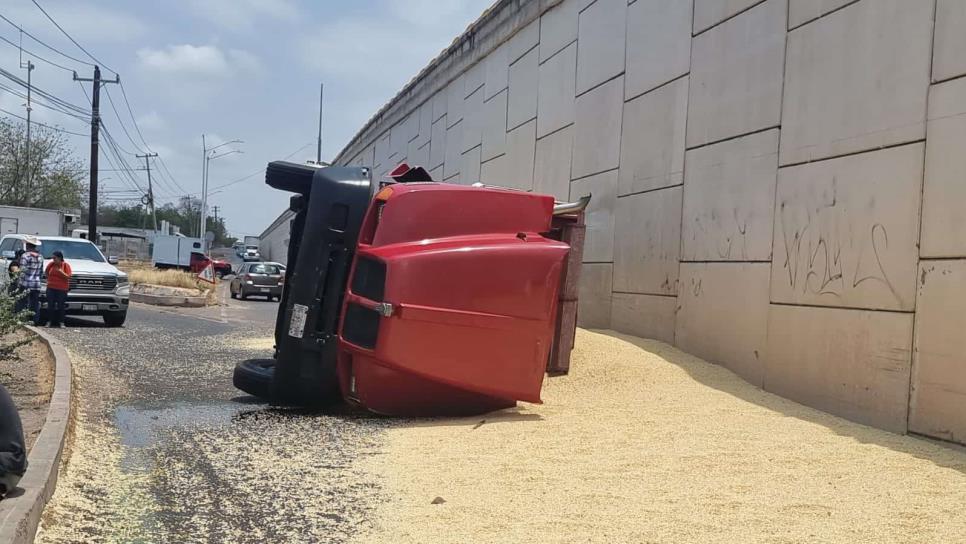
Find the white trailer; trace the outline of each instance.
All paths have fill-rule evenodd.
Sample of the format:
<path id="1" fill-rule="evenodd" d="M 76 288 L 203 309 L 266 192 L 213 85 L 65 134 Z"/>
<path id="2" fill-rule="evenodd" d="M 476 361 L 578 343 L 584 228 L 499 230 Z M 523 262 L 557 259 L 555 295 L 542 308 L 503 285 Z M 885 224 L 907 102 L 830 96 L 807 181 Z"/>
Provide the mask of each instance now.
<path id="1" fill-rule="evenodd" d="M 191 253 L 204 253 L 203 244 L 201 238 L 190 238 L 182 236 L 157 234 L 154 239 L 152 254 L 152 260 L 155 267 L 160 268 L 179 268 L 188 269 L 191 265 Z"/>
<path id="2" fill-rule="evenodd" d="M 65 223 L 73 225 L 77 219 L 74 214 L 67 214 L 58 210 L 9 206 L 0 206 L 0 236 L 11 234 L 25 234 L 45 236 L 60 236 L 64 234 Z"/>

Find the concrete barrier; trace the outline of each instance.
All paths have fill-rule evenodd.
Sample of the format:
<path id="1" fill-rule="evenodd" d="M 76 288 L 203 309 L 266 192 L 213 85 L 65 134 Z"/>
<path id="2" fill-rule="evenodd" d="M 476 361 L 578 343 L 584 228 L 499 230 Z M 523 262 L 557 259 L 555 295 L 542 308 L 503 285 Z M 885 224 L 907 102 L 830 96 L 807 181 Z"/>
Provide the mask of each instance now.
<path id="1" fill-rule="evenodd" d="M 65 445 L 65 438 L 70 423 L 72 371 L 70 358 L 61 343 L 41 330 L 28 326 L 27 329 L 36 334 L 49 348 L 55 361 L 55 383 L 44 425 L 28 456 L 29 468 L 17 487 L 25 491 L 22 495 L 0 501 L 0 544 L 20 544 L 33 542 L 44 509 L 54 492 L 58 478 L 61 458 Z"/>
<path id="2" fill-rule="evenodd" d="M 207 298 L 205 295 L 197 296 L 191 296 L 177 293 L 173 290 L 169 293 L 149 293 L 139 290 L 139 286 L 135 285 L 131 290 L 130 297 L 131 301 L 161 306 L 196 307 L 204 307 L 207 303 Z M 152 286 L 152 289 L 158 290 L 158 287 Z"/>

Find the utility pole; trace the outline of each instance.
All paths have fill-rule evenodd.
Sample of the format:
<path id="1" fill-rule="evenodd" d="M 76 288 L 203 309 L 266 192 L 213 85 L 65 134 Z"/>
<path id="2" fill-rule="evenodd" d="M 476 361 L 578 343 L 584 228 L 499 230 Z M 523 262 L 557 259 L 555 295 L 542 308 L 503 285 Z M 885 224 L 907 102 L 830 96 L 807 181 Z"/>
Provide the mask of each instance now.
<path id="1" fill-rule="evenodd" d="M 121 83 L 117 74 L 114 80 L 102 80 L 99 66 L 95 65 L 92 79 L 78 77 L 76 71 L 73 74 L 73 80 L 81 82 L 92 82 L 92 98 L 90 167 L 89 208 L 88 233 L 88 239 L 97 245 L 97 219 L 98 161 L 99 129 L 100 122 L 99 105 L 100 84 L 113 83 Z"/>
<path id="2" fill-rule="evenodd" d="M 320 83 L 320 92 L 319 115 L 318 133 L 317 148 L 317 165 L 321 165 L 322 137 L 322 130 L 323 108 L 324 87 L 324 83 Z"/>
<path id="3" fill-rule="evenodd" d="M 31 115 L 32 107 L 31 100 L 32 92 L 31 74 L 35 66 L 29 59 L 25 64 L 21 60 L 20 67 L 27 70 L 27 80 L 26 127 L 25 170 L 26 179 L 25 188 L 25 197 L 28 199 L 31 191 L 31 168 L 30 155 L 31 133 Z"/>
<path id="4" fill-rule="evenodd" d="M 216 205 L 212 207 L 214 218 L 215 223 L 219 222 L 218 221 L 218 215 L 220 208 L 220 207 Z"/>
<path id="5" fill-rule="evenodd" d="M 143 155 L 134 155 L 138 158 L 144 158 L 147 173 L 148 185 L 148 204 L 150 208 L 153 221 L 153 227 L 155 232 L 157 232 L 158 228 L 153 190 L 149 158 L 157 157 L 158 153 L 147 153 Z"/>

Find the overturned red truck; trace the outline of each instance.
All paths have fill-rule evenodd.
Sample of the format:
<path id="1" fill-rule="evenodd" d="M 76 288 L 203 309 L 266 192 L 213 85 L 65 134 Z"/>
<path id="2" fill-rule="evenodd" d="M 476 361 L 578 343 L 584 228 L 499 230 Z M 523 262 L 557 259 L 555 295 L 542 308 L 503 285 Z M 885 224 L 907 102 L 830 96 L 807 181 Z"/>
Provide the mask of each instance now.
<path id="1" fill-rule="evenodd" d="M 400 165 L 383 184 L 373 183 L 369 168 L 317 167 L 275 161 L 267 167 L 266 182 L 274 188 L 295 193 L 289 206 L 293 211 L 285 286 L 275 326 L 275 358 L 242 361 L 236 366 L 233 381 L 237 388 L 279 404 L 325 404 L 343 400 L 378 413 L 403 416 L 470 415 L 513 406 L 518 401 L 539 403 L 544 373 L 566 373 L 575 332 L 577 293 L 584 234 L 583 211 L 590 197 L 573 204 L 557 203 L 549 196 L 496 187 L 434 183 L 424 169 Z"/>

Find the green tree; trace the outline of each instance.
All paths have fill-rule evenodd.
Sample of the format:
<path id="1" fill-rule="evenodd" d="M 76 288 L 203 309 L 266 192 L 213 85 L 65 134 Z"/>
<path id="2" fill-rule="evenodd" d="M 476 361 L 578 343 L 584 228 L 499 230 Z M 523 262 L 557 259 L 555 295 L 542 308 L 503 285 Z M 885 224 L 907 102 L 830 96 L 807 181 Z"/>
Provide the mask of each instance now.
<path id="1" fill-rule="evenodd" d="M 86 168 L 73 154 L 63 133 L 41 125 L 31 126 L 29 165 L 27 161 L 27 151 L 26 124 L 0 117 L 0 204 L 30 207 L 68 209 L 79 208 L 87 191 L 85 180 Z"/>

